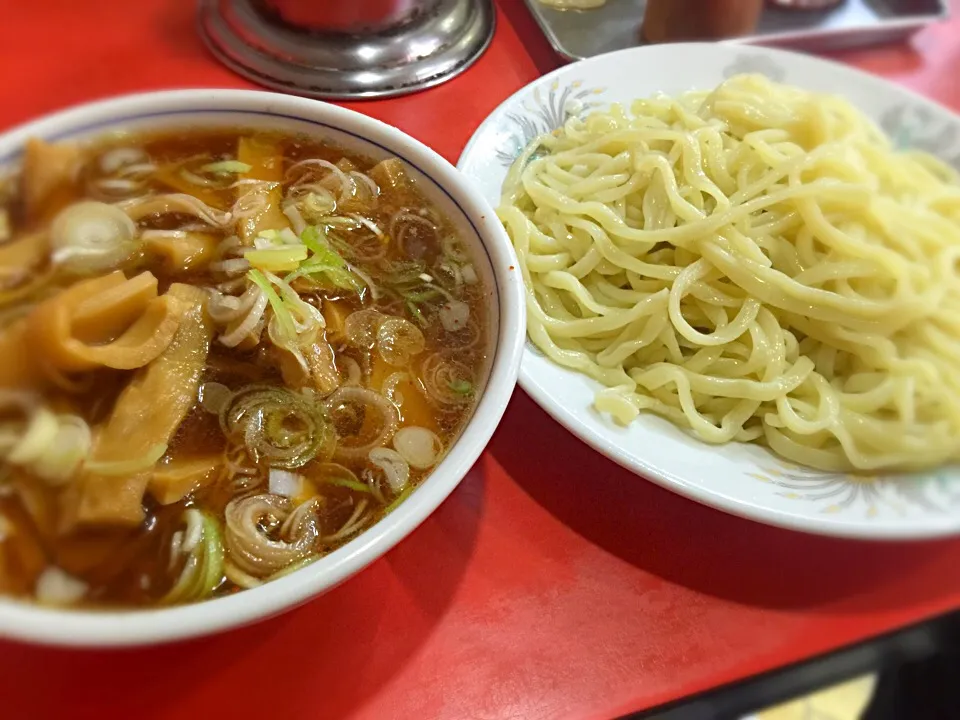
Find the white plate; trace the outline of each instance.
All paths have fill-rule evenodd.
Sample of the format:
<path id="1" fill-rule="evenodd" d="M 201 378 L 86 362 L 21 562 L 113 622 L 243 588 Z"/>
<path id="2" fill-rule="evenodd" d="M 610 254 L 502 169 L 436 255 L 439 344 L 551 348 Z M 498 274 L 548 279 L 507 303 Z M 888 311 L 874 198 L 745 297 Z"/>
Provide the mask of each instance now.
<path id="1" fill-rule="evenodd" d="M 655 416 L 643 415 L 625 429 L 591 409 L 597 384 L 584 376 L 553 364 L 528 343 L 522 362 L 519 384 L 552 416 L 595 449 L 629 469 L 687 497 L 734 514 L 775 525 L 822 534 L 873 539 L 918 538 L 960 533 L 960 467 L 906 476 L 855 477 L 844 474 L 819 472 L 786 464 L 761 447 L 735 443 L 720 447 L 704 444 Z M 559 127 L 571 113 L 583 113 L 611 102 L 625 102 L 659 92 L 675 94 L 694 89 L 710 89 L 735 73 L 758 72 L 799 87 L 842 95 L 874 119 L 900 144 L 927 150 L 960 168 L 960 119 L 945 108 L 894 85 L 842 65 L 784 51 L 719 44 L 674 44 L 633 48 L 568 65 L 526 86 L 497 108 L 478 129 L 461 156 L 458 167 L 474 181 L 488 201 L 496 205 L 509 164 L 535 135 Z"/>

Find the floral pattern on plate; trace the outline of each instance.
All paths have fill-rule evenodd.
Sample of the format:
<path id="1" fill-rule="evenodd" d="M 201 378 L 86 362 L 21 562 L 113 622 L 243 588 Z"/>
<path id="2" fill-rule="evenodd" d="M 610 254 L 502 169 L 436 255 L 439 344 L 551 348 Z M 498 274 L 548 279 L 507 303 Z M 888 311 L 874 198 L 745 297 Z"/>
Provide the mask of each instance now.
<path id="1" fill-rule="evenodd" d="M 881 476 L 869 474 L 860 475 L 822 472 L 802 467 L 774 463 L 760 467 L 759 472 L 748 472 L 749 476 L 782 489 L 778 494 L 788 499 L 809 502 L 820 513 L 860 512 L 867 519 L 880 515 L 880 506 L 884 506 L 901 515 L 906 513 L 910 504 L 919 509 L 942 513 L 949 512 L 950 506 L 960 502 L 960 486 L 949 481 L 948 472 L 940 471 L 911 475 L 891 475 Z"/>
<path id="2" fill-rule="evenodd" d="M 542 91 L 539 87 L 534 89 L 529 100 L 522 102 L 519 111 L 507 114 L 511 130 L 504 145 L 496 150 L 498 160 L 508 168 L 524 149 L 539 136 L 552 132 L 560 128 L 570 117 L 581 116 L 591 109 L 601 106 L 602 102 L 593 97 L 602 93 L 603 89 L 583 87 L 582 81 L 576 80 L 562 86 L 559 82 L 554 82 Z"/>

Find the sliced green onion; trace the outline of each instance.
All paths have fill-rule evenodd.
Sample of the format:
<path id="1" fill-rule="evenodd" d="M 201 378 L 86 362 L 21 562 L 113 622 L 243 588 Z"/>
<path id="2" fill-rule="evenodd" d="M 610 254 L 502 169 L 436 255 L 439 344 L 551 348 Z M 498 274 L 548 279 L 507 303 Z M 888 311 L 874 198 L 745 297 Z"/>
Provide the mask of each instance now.
<path id="1" fill-rule="evenodd" d="M 323 225 L 342 226 L 340 227 L 356 228 L 360 227 L 360 223 L 353 218 L 344 216 L 324 216 L 320 221 Z"/>
<path id="2" fill-rule="evenodd" d="M 278 386 L 253 385 L 242 389 L 233 395 L 229 404 L 220 414 L 220 424 L 225 435 L 231 439 L 243 442 L 254 461 L 267 460 L 271 467 L 290 470 L 301 467 L 315 458 L 327 459 L 333 452 L 336 439 L 332 425 L 328 422 L 323 405 L 311 401 L 303 395 Z"/>
<path id="3" fill-rule="evenodd" d="M 196 521 L 198 514 L 202 525 L 202 537 L 200 542 L 192 549 L 176 582 L 161 601 L 166 604 L 174 604 L 192 602 L 210 597 L 223 580 L 224 555 L 219 524 L 214 517 L 190 507 L 184 513 L 184 522 L 189 526 L 191 520 Z"/>
<path id="4" fill-rule="evenodd" d="M 252 267 L 263 270 L 286 272 L 292 270 L 296 270 L 307 257 L 307 248 L 302 245 L 284 245 L 263 249 L 255 249 L 244 251 L 244 257 Z"/>
<path id="5" fill-rule="evenodd" d="M 342 256 L 335 250 L 331 246 L 323 230 L 316 226 L 307 226 L 301 234 L 300 238 L 304 245 L 309 248 L 314 255 L 314 259 L 319 262 L 336 267 L 346 267 L 346 262 Z"/>
<path id="6" fill-rule="evenodd" d="M 201 167 L 201 170 L 211 173 L 246 173 L 253 169 L 251 165 L 235 160 L 227 160 L 207 164 Z"/>
<path id="7" fill-rule="evenodd" d="M 291 229 L 286 227 L 279 230 L 273 229 L 261 230 L 255 239 L 255 244 L 259 241 L 265 241 L 266 246 L 283 245 L 302 245 L 301 240 Z"/>
<path id="8" fill-rule="evenodd" d="M 391 512 L 405 500 L 410 496 L 415 488 L 413 484 L 408 484 L 398 496 L 392 500 L 390 504 L 385 507 L 384 512 L 385 514 Z"/>
<path id="9" fill-rule="evenodd" d="M 322 556 L 318 554 L 312 554 L 278 571 L 267 578 L 264 582 L 269 582 L 273 580 L 281 578 L 306 567 L 319 559 Z"/>
<path id="10" fill-rule="evenodd" d="M 349 270 L 346 261 L 330 244 L 322 230 L 316 226 L 307 226 L 301 234 L 299 240 L 311 254 L 308 260 L 306 256 L 296 267 L 287 267 L 282 270 L 295 270 L 283 280 L 288 283 L 302 277 L 316 282 L 321 275 L 338 288 L 360 292 L 363 287 L 359 278 Z"/>
<path id="11" fill-rule="evenodd" d="M 203 187 L 216 188 L 220 187 L 220 183 L 216 181 L 198 175 L 185 168 L 181 168 L 178 172 L 179 176 L 191 184 Z"/>
<path id="12" fill-rule="evenodd" d="M 290 313 L 296 331 L 302 344 L 303 336 L 314 332 L 325 326 L 323 315 L 319 309 L 303 300 L 297 291 L 292 288 L 287 281 L 266 270 L 263 275 L 276 289 L 284 305 Z"/>
<path id="13" fill-rule="evenodd" d="M 280 243 L 280 234 L 278 230 L 274 229 L 266 229 L 259 232 L 255 240 L 265 240 L 271 243 L 271 244 Z"/>
<path id="14" fill-rule="evenodd" d="M 408 292 L 403 294 L 406 300 L 416 303 L 426 302 L 443 296 L 441 292 L 434 288 L 428 288 L 428 289 L 421 291 Z"/>
<path id="15" fill-rule="evenodd" d="M 322 196 L 314 192 L 309 192 L 305 197 L 303 201 L 303 209 L 313 218 L 324 216 L 336 210 L 336 202 L 332 195 Z"/>
<path id="16" fill-rule="evenodd" d="M 327 484 L 345 488 L 369 494 L 371 493 L 369 486 L 361 482 L 345 477 L 326 477 L 321 480 Z"/>
<path id="17" fill-rule="evenodd" d="M 300 236 L 302 243 L 315 253 L 323 253 L 323 246 L 327 244 L 325 234 L 322 229 L 317 226 L 308 225 L 303 231 Z"/>
<path id="18" fill-rule="evenodd" d="M 299 238 L 290 228 L 284 228 L 281 230 L 270 229 L 260 231 L 254 241 L 254 248 L 258 250 L 280 247 L 281 248 L 293 246 L 304 247 Z"/>
<path id="19" fill-rule="evenodd" d="M 289 227 L 284 227 L 279 231 L 278 238 L 284 243 L 290 245 L 298 245 L 302 244 L 300 239 Z"/>
<path id="20" fill-rule="evenodd" d="M 448 387 L 454 392 L 460 395 L 465 396 L 472 394 L 473 390 L 473 385 L 468 381 L 461 379 L 456 379 L 448 382 Z"/>
<path id="21" fill-rule="evenodd" d="M 127 259 L 139 248 L 141 242 L 135 222 L 119 207 L 96 201 L 85 201 L 69 205 L 54 218 L 50 226 L 49 235 L 53 263 L 75 273 L 96 274 L 115 267 Z"/>
<path id="22" fill-rule="evenodd" d="M 281 331 L 292 344 L 296 339 L 297 334 L 292 315 L 267 279 L 260 270 L 254 269 L 247 272 L 247 277 L 263 291 L 277 319 Z"/>
<path id="23" fill-rule="evenodd" d="M 129 460 L 116 461 L 88 462 L 84 466 L 86 470 L 101 475 L 117 476 L 122 475 L 131 475 L 151 469 L 156 463 L 166 453 L 167 445 L 162 443 L 151 446 L 142 457 Z"/>
<path id="24" fill-rule="evenodd" d="M 292 282 L 296 278 L 303 277 L 317 282 L 321 275 L 336 287 L 346 290 L 359 292 L 362 288 L 358 279 L 349 270 L 320 263 L 308 262 L 301 264 L 297 271 L 283 278 L 288 282 Z"/>
<path id="25" fill-rule="evenodd" d="M 359 293 L 363 288 L 361 281 L 350 271 L 343 268 L 332 268 L 328 267 L 318 272 L 324 275 L 336 286 L 342 289 L 353 290 Z"/>
<path id="26" fill-rule="evenodd" d="M 348 468 L 338 463 L 330 462 L 312 464 L 306 474 L 316 482 L 345 488 L 369 494 L 371 493 L 370 486 L 358 480 L 357 476 Z"/>
<path id="27" fill-rule="evenodd" d="M 405 304 L 407 308 L 417 323 L 423 327 L 426 327 L 428 323 L 422 312 L 419 308 L 416 303 L 408 299 Z"/>
<path id="28" fill-rule="evenodd" d="M 286 280 L 279 277 L 268 271 L 264 273 L 264 277 L 275 286 L 280 297 L 288 306 L 304 302 L 299 295 L 289 284 Z"/>
<path id="29" fill-rule="evenodd" d="M 300 297 L 298 293 L 284 280 L 271 273 L 265 273 L 265 277 L 269 280 L 276 286 L 281 297 L 287 306 L 298 306 L 306 303 Z"/>
<path id="30" fill-rule="evenodd" d="M 400 285 L 410 283 L 417 281 L 426 270 L 426 266 L 422 263 L 417 261 L 400 261 L 389 264 L 387 279 L 388 284 L 393 285 Z"/>
<path id="31" fill-rule="evenodd" d="M 41 407 L 32 413 L 29 424 L 24 430 L 16 429 L 4 433 L 3 445 L 13 445 L 7 458 L 10 462 L 23 465 L 38 459 L 55 442 L 59 425 L 57 416 L 47 408 Z"/>

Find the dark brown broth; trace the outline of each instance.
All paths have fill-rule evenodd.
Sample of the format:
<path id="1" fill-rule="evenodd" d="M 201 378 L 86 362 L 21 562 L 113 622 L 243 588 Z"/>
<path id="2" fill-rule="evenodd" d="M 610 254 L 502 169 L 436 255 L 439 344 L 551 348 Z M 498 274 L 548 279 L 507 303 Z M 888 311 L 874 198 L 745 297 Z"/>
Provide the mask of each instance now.
<path id="1" fill-rule="evenodd" d="M 145 497 L 146 521 L 136 530 L 94 529 L 61 537 L 51 528 L 40 528 L 16 493 L 0 497 L 0 515 L 15 527 L 12 538 L 0 543 L 0 593 L 29 596 L 37 571 L 38 557 L 57 564 L 91 585 L 87 604 L 94 607 L 151 605 L 157 603 L 174 584 L 181 567 L 170 563 L 169 546 L 185 508 L 196 507 L 222 519 L 224 507 L 235 494 L 226 482 L 218 482 L 179 503 L 164 507 Z M 439 351 L 470 370 L 473 387 L 481 388 L 489 359 L 485 330 L 479 342 L 465 348 L 446 350 L 444 346 L 462 344 L 476 328 L 449 334 L 441 328 L 434 303 L 411 304 L 404 300 L 404 289 L 390 286 L 391 269 L 410 260 L 393 241 L 384 259 L 373 262 L 351 261 L 377 281 L 384 294 L 377 300 L 336 289 L 317 294 L 317 298 L 334 299 L 347 312 L 370 306 L 421 324 L 427 348 L 409 368 L 391 368 L 408 372 L 422 385 L 417 362 Z M 112 140 L 87 151 L 87 160 L 74 189 L 74 199 L 86 198 L 88 185 L 100 175 L 96 158 L 110 146 L 143 147 L 156 164 L 171 164 L 199 155 L 204 163 L 235 156 L 239 138 L 258 133 L 240 130 L 195 131 Z M 250 383 L 283 384 L 277 369 L 257 350 L 242 352 L 213 343 L 204 380 L 222 383 L 235 390 Z M 92 426 L 103 421 L 131 374 L 115 370 L 90 373 L 90 389 L 78 395 L 51 390 L 46 401 L 82 415 Z M 222 454 L 229 448 L 216 417 L 198 406 L 188 414 L 167 450 L 167 459 Z M 413 183 L 382 188 L 376 207 L 353 202 L 346 210 L 361 213 L 386 229 L 392 216 L 403 208 L 425 209 L 440 222 L 438 238 L 455 234 L 451 225 L 423 197 Z M 336 164 L 346 159 L 361 172 L 368 172 L 376 162 L 312 137 L 259 134 L 281 145 L 286 169 L 302 159 L 320 158 Z M 473 398 L 461 404 L 430 403 L 430 424 L 448 449 L 473 411 Z M 325 504 L 321 520 L 326 535 L 347 521 L 359 497 L 355 490 L 318 483 Z M 432 275 L 444 249 L 426 233 L 415 230 L 410 235 L 410 245 L 424 262 L 424 271 Z M 472 321 L 484 330 L 489 289 L 480 284 L 462 286 L 460 299 L 469 304 Z M 148 269 L 158 277 L 162 292 L 174 281 L 185 282 L 184 274 L 172 274 L 146 254 L 125 266 L 127 273 Z M 337 357 L 353 357 L 364 371 L 363 385 L 370 385 L 371 356 L 339 341 L 330 341 Z M 347 251 L 356 244 L 369 241 L 369 230 L 331 230 L 330 239 Z M 196 220 L 187 216 L 168 215 L 143 219 L 141 227 L 173 229 Z M 7 207 L 14 221 L 13 236 L 29 225 L 14 193 Z M 190 283 L 212 287 L 216 279 L 202 271 L 187 277 Z M 223 210 L 230 207 L 235 190 L 214 190 Z M 150 180 L 148 188 L 155 193 L 175 192 L 157 180 Z M 56 495 L 43 488 L 49 512 L 56 514 Z M 411 486 L 415 487 L 430 473 L 411 469 Z M 355 462 L 348 467 L 359 477 L 373 466 Z M 234 593 L 238 588 L 225 579 L 216 594 Z M 320 555 L 337 547 L 323 542 L 316 550 Z M 66 287 L 70 280 L 57 277 L 54 287 Z M 375 513 L 374 522 L 380 519 L 389 502 Z M 42 486 L 40 479 L 26 477 L 23 481 Z"/>

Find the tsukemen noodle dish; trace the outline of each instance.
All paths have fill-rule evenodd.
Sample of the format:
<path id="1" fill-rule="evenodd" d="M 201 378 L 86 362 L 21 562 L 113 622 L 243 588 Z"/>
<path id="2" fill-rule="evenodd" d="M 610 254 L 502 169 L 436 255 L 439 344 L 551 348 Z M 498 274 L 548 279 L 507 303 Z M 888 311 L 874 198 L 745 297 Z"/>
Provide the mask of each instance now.
<path id="1" fill-rule="evenodd" d="M 739 75 L 712 89 L 646 98 L 569 118 L 561 129 L 536 139 L 515 163 L 505 183 L 499 214 L 515 244 L 527 291 L 528 331 L 532 341 L 553 361 L 598 381 L 595 407 L 626 425 L 645 412 L 658 414 L 707 443 L 747 442 L 760 443 L 788 461 L 828 471 L 885 472 L 921 469 L 960 460 L 960 174 L 930 154 L 901 147 L 847 100 L 776 83 L 759 75 Z"/>
<path id="2" fill-rule="evenodd" d="M 21 165 L 0 183 L 0 595 L 64 607 L 138 607 L 183 604 L 249 589 L 302 567 L 349 541 L 401 505 L 449 450 L 478 402 L 491 358 L 490 283 L 448 218 L 422 191 L 414 174 L 397 157 L 374 161 L 313 137 L 238 129 L 113 136 L 91 143 L 27 142 Z"/>

